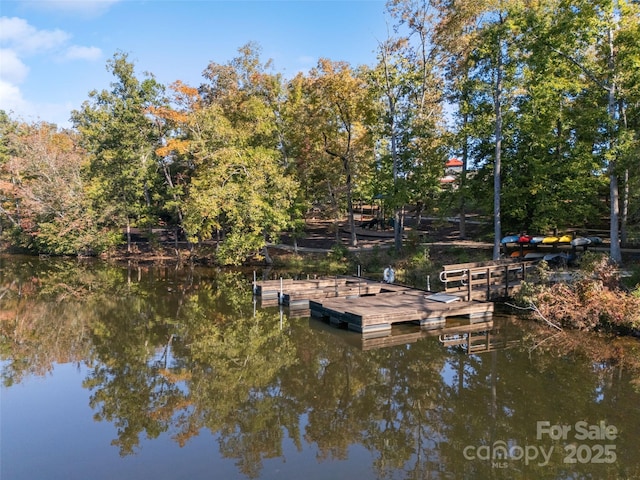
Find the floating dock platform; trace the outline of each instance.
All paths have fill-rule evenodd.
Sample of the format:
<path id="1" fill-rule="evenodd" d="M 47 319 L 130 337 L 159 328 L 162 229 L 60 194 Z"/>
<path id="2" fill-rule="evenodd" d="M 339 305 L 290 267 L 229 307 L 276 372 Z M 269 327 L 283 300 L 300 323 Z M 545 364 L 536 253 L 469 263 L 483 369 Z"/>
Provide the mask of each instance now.
<path id="1" fill-rule="evenodd" d="M 355 277 L 337 277 L 333 278 L 302 280 L 274 280 L 254 283 L 254 292 L 264 300 L 279 299 L 279 303 L 294 308 L 308 308 L 312 316 L 328 320 L 332 325 L 345 326 L 349 329 L 364 334 L 387 334 L 395 323 L 414 323 L 425 329 L 442 327 L 449 317 L 467 316 L 472 322 L 483 321 L 493 313 L 494 303 L 474 300 L 464 302 L 460 296 L 428 292 L 404 286 L 373 281 Z"/>
<path id="2" fill-rule="evenodd" d="M 424 292 L 407 290 L 407 291 L 383 293 L 371 296 L 351 298 L 334 298 L 321 301 L 310 301 L 310 310 L 312 315 L 321 318 L 328 319 L 330 323 L 339 326 L 345 326 L 351 330 L 366 334 L 377 332 L 386 332 L 391 329 L 393 324 L 411 322 L 419 325 L 424 328 L 436 328 L 445 324 L 448 317 L 459 316 L 468 316 L 471 320 L 482 319 L 493 313 L 493 303 L 477 301 L 464 302 L 459 299 L 453 300 L 437 294 L 429 294 Z"/>
<path id="3" fill-rule="evenodd" d="M 374 295 L 405 290 L 409 288 L 356 277 L 344 276 L 338 276 L 331 278 L 321 278 L 301 280 L 285 279 L 254 282 L 254 293 L 261 298 L 263 304 L 278 303 L 287 306 L 291 309 L 309 309 L 311 300 L 320 300 L 330 298 L 343 297 L 347 298 Z"/>

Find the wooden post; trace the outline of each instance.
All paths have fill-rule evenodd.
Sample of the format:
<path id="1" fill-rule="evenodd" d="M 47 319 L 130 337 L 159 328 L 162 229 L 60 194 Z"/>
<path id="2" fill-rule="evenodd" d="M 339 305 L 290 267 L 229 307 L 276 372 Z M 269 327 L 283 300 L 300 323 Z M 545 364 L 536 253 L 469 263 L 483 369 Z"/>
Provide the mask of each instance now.
<path id="1" fill-rule="evenodd" d="M 486 288 L 487 286 L 486 293 L 486 301 L 490 301 L 491 287 L 491 268 L 487 266 L 486 275 Z"/>
<path id="2" fill-rule="evenodd" d="M 508 265 L 505 265 L 504 270 L 505 268 L 505 297 L 508 297 L 509 295 L 509 281 L 508 277 L 509 273 L 509 269 Z"/>
<path id="3" fill-rule="evenodd" d="M 467 295 L 467 301 L 471 301 L 472 299 L 472 273 L 471 269 L 467 269 Z"/>

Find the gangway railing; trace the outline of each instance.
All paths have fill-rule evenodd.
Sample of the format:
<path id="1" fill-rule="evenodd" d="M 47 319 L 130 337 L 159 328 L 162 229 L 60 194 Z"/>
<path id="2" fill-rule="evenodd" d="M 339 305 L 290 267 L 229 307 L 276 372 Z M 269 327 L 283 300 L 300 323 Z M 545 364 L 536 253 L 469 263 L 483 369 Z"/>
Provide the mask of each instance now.
<path id="1" fill-rule="evenodd" d="M 464 301 L 479 300 L 489 300 L 500 297 L 509 297 L 514 287 L 518 286 L 529 277 L 537 262 L 536 260 L 508 260 L 506 261 L 497 261 L 459 264 L 445 265 L 440 273 L 439 278 L 444 286 L 446 293 L 460 296 Z"/>

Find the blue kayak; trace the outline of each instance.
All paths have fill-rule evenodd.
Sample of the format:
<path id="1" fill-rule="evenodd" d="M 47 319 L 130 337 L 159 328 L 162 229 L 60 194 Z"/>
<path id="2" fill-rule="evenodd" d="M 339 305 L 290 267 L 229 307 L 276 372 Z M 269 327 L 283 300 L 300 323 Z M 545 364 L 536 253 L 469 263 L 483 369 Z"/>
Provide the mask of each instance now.
<path id="1" fill-rule="evenodd" d="M 519 235 L 512 235 L 510 236 L 506 236 L 502 238 L 501 243 L 502 244 L 513 243 L 517 243 L 520 237 Z"/>

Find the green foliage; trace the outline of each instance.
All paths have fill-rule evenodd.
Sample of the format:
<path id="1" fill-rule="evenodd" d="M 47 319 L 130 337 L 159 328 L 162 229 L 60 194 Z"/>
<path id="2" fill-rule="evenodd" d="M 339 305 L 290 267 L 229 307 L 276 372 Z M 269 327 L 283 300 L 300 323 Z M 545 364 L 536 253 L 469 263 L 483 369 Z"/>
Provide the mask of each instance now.
<path id="1" fill-rule="evenodd" d="M 334 261 L 344 261 L 349 256 L 349 252 L 348 248 L 344 245 L 339 243 L 333 245 L 327 256 Z"/>
<path id="2" fill-rule="evenodd" d="M 118 228 L 154 224 L 152 205 L 154 178 L 157 174 L 154 149 L 158 137 L 152 121 L 147 114 L 147 109 L 160 103 L 163 87 L 150 77 L 141 81 L 135 76 L 134 65 L 125 53 L 117 53 L 108 63 L 108 70 L 117 78 L 111 85 L 111 90 L 96 91 L 90 92 L 90 100 L 84 102 L 81 109 L 72 113 L 72 119 L 82 138 L 82 143 L 89 155 L 89 160 L 85 173 L 89 185 L 87 190 L 92 200 L 94 211 L 102 213 L 99 220 L 101 225 Z"/>
<path id="3" fill-rule="evenodd" d="M 513 299 L 515 304 L 521 307 L 526 309 L 532 306 L 536 302 L 539 291 L 538 287 L 535 283 L 527 282 L 526 281 L 521 283 L 520 287 L 517 291 Z"/>
<path id="4" fill-rule="evenodd" d="M 191 242 L 216 242 L 219 262 L 238 264 L 285 230 L 299 236 L 306 211 L 318 207 L 325 218 L 353 222 L 353 199 L 373 200 L 376 196 L 390 218 L 410 203 L 420 211 L 446 215 L 470 212 L 491 216 L 499 202 L 502 229 L 542 234 L 553 228 L 584 226 L 608 217 L 618 178 L 623 232 L 633 235 L 639 221 L 640 81 L 639 7 L 637 2 L 543 0 L 539 2 L 438 2 L 428 5 L 410 0 L 394 0 L 388 3 L 395 35 L 378 44 L 378 63 L 372 68 L 322 58 L 311 72 L 286 80 L 261 59 L 258 44 L 241 46 L 237 57 L 224 64 L 210 63 L 204 71 L 204 83 L 197 88 L 174 82 L 166 99 L 165 88 L 150 75 L 138 79 L 129 56 L 119 51 L 106 64 L 114 79 L 109 89 L 91 92 L 87 101 L 71 115 L 76 131 L 56 132 L 55 126 L 21 124 L 0 113 L 0 234 L 11 243 L 34 252 L 67 254 L 104 251 L 118 234 L 132 227 L 166 226 L 183 232 Z M 439 181 L 446 158 L 461 155 L 468 169 L 453 188 L 443 191 Z M 500 159 L 500 196 L 493 180 Z M 452 104 L 451 115 L 445 115 L 446 104 Z"/>
<path id="5" fill-rule="evenodd" d="M 43 253 L 58 255 L 91 255 L 103 253 L 111 249 L 121 242 L 122 236 L 117 232 L 107 230 L 99 231 L 95 228 L 91 228 L 84 230 L 74 230 L 68 231 L 68 225 L 57 221 L 49 223 L 40 223 L 38 235 L 34 240 L 34 245 L 35 251 Z M 68 232 L 61 236 L 61 232 Z"/>
<path id="6" fill-rule="evenodd" d="M 282 168 L 282 155 L 278 133 L 279 126 L 273 109 L 278 109 L 279 77 L 266 74 L 266 66 L 261 65 L 255 46 L 249 45 L 240 50 L 242 55 L 226 65 L 210 64 L 205 74 L 211 83 L 202 89 L 206 95 L 191 106 L 186 115 L 183 141 L 189 145 L 188 149 L 194 166 L 184 204 L 184 227 L 191 241 L 202 241 L 214 236 L 220 239 L 217 254 L 219 260 L 226 264 L 239 264 L 261 249 L 268 239 L 277 237 L 285 227 L 295 225 L 301 209 L 294 206 L 299 200 L 296 180 Z"/>
<path id="7" fill-rule="evenodd" d="M 216 251 L 216 257 L 221 265 L 241 265 L 249 256 L 257 254 L 264 245 L 264 239 L 261 233 L 242 232 L 234 231 L 226 235 L 224 241 L 218 247 Z"/>
<path id="8" fill-rule="evenodd" d="M 379 276 L 381 279 L 382 273 L 384 268 L 391 263 L 393 258 L 389 249 L 381 249 L 377 244 L 369 251 L 356 257 L 355 262 L 362 268 L 363 275 L 368 276 Z"/>
<path id="9" fill-rule="evenodd" d="M 413 253 L 402 267 L 402 275 L 403 282 L 420 288 L 426 288 L 427 284 L 427 277 L 436 274 L 436 271 L 432 260 L 430 256 L 430 250 L 427 246 L 419 248 Z"/>

